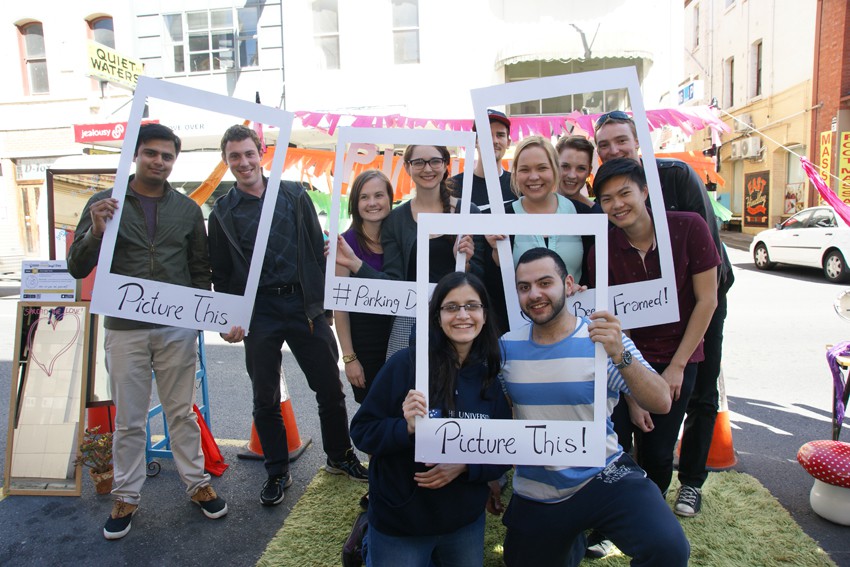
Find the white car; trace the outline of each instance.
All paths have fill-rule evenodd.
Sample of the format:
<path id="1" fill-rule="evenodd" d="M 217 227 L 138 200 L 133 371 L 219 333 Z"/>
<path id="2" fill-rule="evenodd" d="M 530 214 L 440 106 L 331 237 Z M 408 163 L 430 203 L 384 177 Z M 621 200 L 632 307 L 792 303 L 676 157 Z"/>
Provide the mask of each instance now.
<path id="1" fill-rule="evenodd" d="M 757 268 L 764 270 L 772 269 L 776 263 L 822 268 L 826 279 L 832 282 L 842 282 L 847 280 L 849 274 L 845 259 L 850 253 L 850 228 L 829 206 L 819 206 L 805 209 L 789 218 L 772 229 L 765 230 L 756 235 L 749 248 Z"/>

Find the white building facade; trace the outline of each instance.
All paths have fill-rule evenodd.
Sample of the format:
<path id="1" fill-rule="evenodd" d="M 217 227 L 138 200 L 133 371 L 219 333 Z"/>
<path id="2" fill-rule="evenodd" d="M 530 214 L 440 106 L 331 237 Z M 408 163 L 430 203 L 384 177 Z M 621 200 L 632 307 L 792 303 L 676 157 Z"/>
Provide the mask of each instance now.
<path id="1" fill-rule="evenodd" d="M 463 3 L 446 0 L 288 0 L 132 0 L 128 2 L 44 0 L 4 7 L 0 43 L 10 55 L 2 61 L 8 86 L 0 95 L 0 191 L 1 238 L 14 244 L 4 257 L 47 256 L 38 246 L 40 228 L 35 220 L 46 168 L 58 157 L 115 149 L 121 142 L 80 143 L 79 124 L 117 124 L 127 119 L 132 91 L 88 77 L 88 42 L 100 42 L 122 56 L 144 64 L 144 75 L 245 100 L 260 98 L 263 104 L 291 110 L 453 119 L 473 117 L 469 89 L 512 81 L 630 65 L 636 67 L 647 108 L 674 105 L 675 86 L 683 75 L 681 57 L 683 9 L 680 0 L 660 0 L 649 6 L 640 0 L 604 0 L 582 5 L 554 0 L 475 0 Z M 147 116 L 170 126 L 184 139 L 185 149 L 215 152 L 221 132 L 237 118 L 213 117 L 191 108 L 148 101 Z M 624 91 L 597 92 L 510 105 L 508 115 L 565 114 L 575 110 L 591 113 L 630 107 Z M 291 141 L 300 146 L 333 148 L 332 138 L 297 123 Z"/>
<path id="2" fill-rule="evenodd" d="M 815 3 L 786 0 L 685 0 L 685 77 L 679 86 L 685 89 L 693 84 L 697 95 L 683 104 L 708 104 L 714 100 L 733 132 L 722 135 L 722 145 L 719 150 L 721 172 L 727 183 L 719 192 L 725 205 L 731 209 L 743 232 L 756 233 L 804 207 L 807 200 L 807 183 L 795 153 L 806 157 L 811 128 L 812 90 L 813 51 L 815 27 Z M 689 149 L 702 150 L 711 146 L 712 140 L 698 133 Z"/>

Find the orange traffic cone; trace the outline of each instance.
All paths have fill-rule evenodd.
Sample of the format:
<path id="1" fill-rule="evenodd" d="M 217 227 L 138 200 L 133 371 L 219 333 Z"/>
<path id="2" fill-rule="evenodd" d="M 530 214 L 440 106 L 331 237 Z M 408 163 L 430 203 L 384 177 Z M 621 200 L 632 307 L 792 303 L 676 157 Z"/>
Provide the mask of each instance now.
<path id="1" fill-rule="evenodd" d="M 722 368 L 718 380 L 718 388 L 720 396 L 720 405 L 715 424 L 712 441 L 706 464 L 706 468 L 713 471 L 729 469 L 737 463 L 736 452 L 733 443 L 729 413 Z"/>
<path id="2" fill-rule="evenodd" d="M 281 392 L 281 400 L 280 408 L 286 431 L 290 462 L 295 461 L 306 449 L 313 442 L 310 436 L 304 438 L 300 436 L 283 374 L 281 374 L 280 384 Z M 250 439 L 244 450 L 236 455 L 240 458 L 256 460 L 264 460 L 264 454 L 254 425 L 252 422 Z"/>

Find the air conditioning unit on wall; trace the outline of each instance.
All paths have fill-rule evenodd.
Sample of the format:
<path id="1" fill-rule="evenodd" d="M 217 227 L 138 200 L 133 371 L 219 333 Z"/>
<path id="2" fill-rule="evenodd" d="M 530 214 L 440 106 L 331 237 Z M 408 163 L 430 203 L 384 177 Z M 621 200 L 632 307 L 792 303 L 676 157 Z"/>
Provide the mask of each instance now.
<path id="1" fill-rule="evenodd" d="M 737 116 L 734 125 L 734 130 L 737 132 L 746 132 L 750 131 L 753 125 L 752 115 L 748 113 Z"/>
<path id="2" fill-rule="evenodd" d="M 760 156 L 761 144 L 761 139 L 755 136 L 742 140 L 742 146 L 741 150 L 743 158 L 757 158 Z"/>
<path id="3" fill-rule="evenodd" d="M 738 160 L 742 159 L 742 150 L 743 140 L 740 140 L 731 142 L 731 160 Z"/>

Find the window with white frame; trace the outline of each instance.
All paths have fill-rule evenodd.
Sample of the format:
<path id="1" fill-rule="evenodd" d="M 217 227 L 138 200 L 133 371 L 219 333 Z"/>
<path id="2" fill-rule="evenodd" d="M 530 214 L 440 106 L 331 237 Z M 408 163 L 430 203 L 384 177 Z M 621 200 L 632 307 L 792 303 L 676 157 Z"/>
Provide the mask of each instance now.
<path id="1" fill-rule="evenodd" d="M 21 53 L 25 69 L 25 94 L 49 94 L 49 88 L 47 62 L 42 22 L 30 22 L 19 27 L 21 46 Z"/>
<path id="2" fill-rule="evenodd" d="M 242 8 L 231 8 L 200 10 L 174 14 L 163 14 L 168 57 L 174 73 L 198 73 L 254 67 L 259 66 L 257 37 L 258 15 L 257 6 L 247 6 Z"/>
<path id="3" fill-rule="evenodd" d="M 418 0 L 392 0 L 393 34 L 394 60 L 395 64 L 420 63 L 419 40 L 419 27 Z"/>
<path id="4" fill-rule="evenodd" d="M 693 35 L 692 48 L 695 49 L 699 47 L 700 43 L 700 13 L 699 4 L 694 5 L 692 13 L 693 17 Z"/>
<path id="5" fill-rule="evenodd" d="M 315 52 L 319 68 L 324 70 L 339 69 L 340 63 L 338 0 L 312 0 L 313 26 Z"/>
<path id="6" fill-rule="evenodd" d="M 96 42 L 111 48 L 115 48 L 114 34 L 113 17 L 105 16 L 91 20 L 88 22 L 91 33 L 91 38 Z"/>
<path id="7" fill-rule="evenodd" d="M 536 100 L 531 100 L 508 105 L 508 114 L 514 116 L 547 114 L 551 115 L 566 114 L 577 111 L 587 114 L 601 113 L 616 110 L 625 110 L 630 108 L 627 89 L 622 88 Z M 510 83 L 530 79 L 576 73 L 587 71 L 623 67 L 629 65 L 635 66 L 639 77 L 639 81 L 643 81 L 644 71 L 642 62 L 624 58 L 609 58 L 602 60 L 581 61 L 577 60 L 565 61 L 523 61 L 505 66 L 505 82 Z"/>
<path id="8" fill-rule="evenodd" d="M 723 95 L 723 104 L 724 108 L 728 108 L 734 106 L 734 70 L 735 72 L 734 58 L 730 57 L 723 62 L 723 78 L 724 82 Z"/>
<path id="9" fill-rule="evenodd" d="M 763 59 L 763 43 L 761 39 L 751 45 L 750 53 L 751 61 L 751 73 L 750 98 L 762 95 L 763 84 L 762 79 L 763 75 L 762 71 Z"/>

